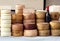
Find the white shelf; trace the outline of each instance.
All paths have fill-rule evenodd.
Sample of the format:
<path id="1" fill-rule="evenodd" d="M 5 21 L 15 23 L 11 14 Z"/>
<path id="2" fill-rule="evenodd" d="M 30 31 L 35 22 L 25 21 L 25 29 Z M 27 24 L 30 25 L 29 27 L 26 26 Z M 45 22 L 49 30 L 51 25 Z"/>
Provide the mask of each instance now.
<path id="1" fill-rule="evenodd" d="M 60 37 L 57 37 L 50 36 L 46 37 L 0 37 L 0 41 L 60 41 Z"/>

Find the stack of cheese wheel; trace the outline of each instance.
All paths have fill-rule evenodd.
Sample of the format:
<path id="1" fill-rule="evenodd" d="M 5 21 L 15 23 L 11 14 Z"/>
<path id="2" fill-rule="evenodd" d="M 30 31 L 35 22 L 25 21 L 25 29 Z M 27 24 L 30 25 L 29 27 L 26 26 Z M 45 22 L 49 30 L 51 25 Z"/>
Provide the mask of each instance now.
<path id="1" fill-rule="evenodd" d="M 1 34 L 1 9 L 0 11 L 0 36 Z"/>
<path id="2" fill-rule="evenodd" d="M 11 10 L 6 10 L 8 9 L 5 10 L 1 10 L 1 36 L 11 36 Z"/>
<path id="3" fill-rule="evenodd" d="M 52 21 L 59 20 L 59 13 L 57 12 L 50 12 L 52 20 Z"/>
<path id="4" fill-rule="evenodd" d="M 43 23 L 37 23 L 37 27 L 39 32 L 39 36 L 49 36 L 50 35 L 49 24 L 50 23 L 46 23 L 42 22 Z"/>
<path id="5" fill-rule="evenodd" d="M 15 13 L 17 14 L 12 14 L 12 23 L 22 23 L 23 21 L 22 22 L 23 18 L 23 10 L 25 6 L 20 4 L 18 4 L 17 6 L 16 4 Z"/>
<path id="6" fill-rule="evenodd" d="M 54 36 L 60 36 L 60 22 L 58 21 L 52 21 L 50 22 L 51 28 L 51 35 Z"/>
<path id="7" fill-rule="evenodd" d="M 24 19 L 24 23 L 35 23 L 35 10 L 33 9 L 24 9 L 23 12 Z"/>
<path id="8" fill-rule="evenodd" d="M 22 36 L 23 34 L 23 24 L 16 23 L 18 24 L 12 24 L 12 36 Z"/>
<path id="9" fill-rule="evenodd" d="M 24 23 L 24 28 L 25 26 L 24 31 L 24 36 L 31 36 L 29 37 L 37 36 L 37 29 L 35 23 Z"/>
<path id="10" fill-rule="evenodd" d="M 44 22 L 45 16 L 46 11 L 42 10 L 36 10 L 36 21 L 37 23 L 42 22 Z"/>

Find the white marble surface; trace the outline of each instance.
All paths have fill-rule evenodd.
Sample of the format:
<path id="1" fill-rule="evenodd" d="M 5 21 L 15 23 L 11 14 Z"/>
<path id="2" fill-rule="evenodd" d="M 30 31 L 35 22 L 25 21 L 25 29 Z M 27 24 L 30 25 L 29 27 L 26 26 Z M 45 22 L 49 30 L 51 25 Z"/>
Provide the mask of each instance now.
<path id="1" fill-rule="evenodd" d="M 60 41 L 60 37 L 59 37 L 55 36 L 57 37 L 53 36 L 55 37 L 51 36 L 47 36 L 49 37 L 0 37 L 0 41 Z"/>

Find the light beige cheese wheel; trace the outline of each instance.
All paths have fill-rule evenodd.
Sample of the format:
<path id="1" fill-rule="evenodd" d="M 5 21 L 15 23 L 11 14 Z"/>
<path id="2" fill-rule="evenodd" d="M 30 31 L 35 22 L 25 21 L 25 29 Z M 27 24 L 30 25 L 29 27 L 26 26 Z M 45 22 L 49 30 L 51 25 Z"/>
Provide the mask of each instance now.
<path id="1" fill-rule="evenodd" d="M 50 24 L 52 29 L 60 29 L 60 22 L 58 21 L 51 21 Z"/>
<path id="2" fill-rule="evenodd" d="M 4 20 L 11 20 L 11 14 L 1 14 L 1 19 Z"/>
<path id="3" fill-rule="evenodd" d="M 24 36 L 30 37 L 37 36 L 37 30 L 36 29 L 34 30 L 24 30 Z"/>
<path id="4" fill-rule="evenodd" d="M 1 32 L 1 36 L 11 36 L 11 32 Z"/>
<path id="5" fill-rule="evenodd" d="M 36 21 L 37 23 L 44 22 L 44 19 L 36 19 Z"/>
<path id="6" fill-rule="evenodd" d="M 54 36 L 60 36 L 60 29 L 56 30 L 58 29 L 54 30 L 51 30 L 51 35 Z"/>
<path id="7" fill-rule="evenodd" d="M 1 20 L 1 23 L 4 24 L 11 24 L 11 20 Z"/>
<path id="8" fill-rule="evenodd" d="M 25 20 L 22 22 L 27 23 L 35 23 L 35 20 Z"/>
<path id="9" fill-rule="evenodd" d="M 11 24 L 5 24 L 1 23 L 1 28 L 11 28 Z"/>
<path id="10" fill-rule="evenodd" d="M 2 9 L 1 12 L 1 14 L 11 14 L 11 10 L 7 9 Z"/>
<path id="11" fill-rule="evenodd" d="M 49 23 L 41 22 L 42 23 L 37 23 L 37 26 L 38 30 L 49 30 Z"/>
<path id="12" fill-rule="evenodd" d="M 50 30 L 39 30 L 39 36 L 50 36 Z"/>
<path id="13" fill-rule="evenodd" d="M 12 31 L 12 36 L 22 36 L 23 35 L 23 31 Z"/>
<path id="14" fill-rule="evenodd" d="M 45 15 L 46 11 L 42 10 L 36 10 L 36 15 L 37 19 L 44 19 L 45 17 Z"/>
<path id="15" fill-rule="evenodd" d="M 21 9 L 24 9 L 25 7 L 25 5 L 23 4 L 17 4 L 15 9 L 19 9 L 17 10 Z"/>
<path id="16" fill-rule="evenodd" d="M 11 28 L 1 28 L 1 32 L 7 31 L 5 32 L 11 32 Z"/>
<path id="17" fill-rule="evenodd" d="M 23 24 L 17 24 L 19 23 L 15 24 L 12 24 L 12 30 L 16 30 L 23 31 Z"/>
<path id="18" fill-rule="evenodd" d="M 50 12 L 52 20 L 59 20 L 59 13 L 57 12 Z"/>

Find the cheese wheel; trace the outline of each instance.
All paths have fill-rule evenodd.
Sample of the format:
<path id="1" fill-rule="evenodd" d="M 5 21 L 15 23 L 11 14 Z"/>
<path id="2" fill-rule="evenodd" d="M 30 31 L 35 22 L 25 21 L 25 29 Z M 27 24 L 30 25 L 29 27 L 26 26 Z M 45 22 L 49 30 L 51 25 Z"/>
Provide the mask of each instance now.
<path id="1" fill-rule="evenodd" d="M 29 30 L 36 29 L 36 27 L 35 23 L 25 23 L 24 25 L 25 29 Z"/>
<path id="2" fill-rule="evenodd" d="M 51 21 L 50 24 L 52 29 L 60 29 L 60 22 L 58 21 Z"/>
<path id="3" fill-rule="evenodd" d="M 1 12 L 1 14 L 10 14 L 11 12 L 11 10 L 7 9 L 2 9 Z"/>
<path id="4" fill-rule="evenodd" d="M 11 28 L 1 28 L 1 32 L 5 32 L 3 31 L 7 32 L 11 32 Z"/>
<path id="5" fill-rule="evenodd" d="M 11 32 L 1 32 L 1 36 L 11 36 Z"/>
<path id="6" fill-rule="evenodd" d="M 4 20 L 11 20 L 11 14 L 1 14 L 1 19 Z"/>
<path id="7" fill-rule="evenodd" d="M 1 28 L 11 28 L 11 24 L 5 24 L 1 23 Z"/>
<path id="8" fill-rule="evenodd" d="M 36 15 L 37 19 L 44 19 L 45 17 L 45 15 L 46 11 L 42 10 L 36 10 Z"/>
<path id="9" fill-rule="evenodd" d="M 17 4 L 15 9 L 24 9 L 25 7 L 25 5 L 21 4 Z"/>
<path id="10" fill-rule="evenodd" d="M 11 24 L 11 20 L 1 20 L 1 23 L 4 24 Z"/>
<path id="11" fill-rule="evenodd" d="M 23 19 L 23 15 L 19 14 L 16 14 L 16 20 L 20 20 L 19 21 Z"/>
<path id="12" fill-rule="evenodd" d="M 34 30 L 24 30 L 24 36 L 30 37 L 37 36 L 37 30 L 36 29 Z"/>
<path id="13" fill-rule="evenodd" d="M 21 30 L 22 32 L 23 28 L 23 24 L 12 24 L 12 30 Z"/>
<path id="14" fill-rule="evenodd" d="M 12 32 L 12 36 L 22 36 L 23 35 L 23 31 L 18 31 L 20 32 Z"/>
<path id="15" fill-rule="evenodd" d="M 16 9 L 15 12 L 17 14 L 22 14 L 23 16 L 23 9 Z"/>
<path id="16" fill-rule="evenodd" d="M 35 14 L 30 14 L 32 13 L 28 14 L 30 13 L 26 14 L 22 14 L 24 15 L 24 20 L 33 20 L 34 19 L 35 21 Z"/>
<path id="17" fill-rule="evenodd" d="M 44 22 L 44 19 L 37 19 L 36 21 L 37 23 Z"/>
<path id="18" fill-rule="evenodd" d="M 60 29 L 58 30 L 51 30 L 51 35 L 54 36 L 60 36 Z"/>
<path id="19" fill-rule="evenodd" d="M 37 26 L 38 30 L 49 30 L 49 23 L 40 22 L 42 23 L 37 23 Z"/>
<path id="20" fill-rule="evenodd" d="M 35 23 L 35 20 L 24 20 L 24 23 Z"/>
<path id="21" fill-rule="evenodd" d="M 49 36 L 50 34 L 50 30 L 39 30 L 39 36 Z"/>
<path id="22" fill-rule="evenodd" d="M 16 14 L 12 14 L 12 21 L 15 21 L 16 19 Z"/>
<path id="23" fill-rule="evenodd" d="M 57 12 L 50 12 L 52 20 L 59 20 L 59 13 Z"/>

